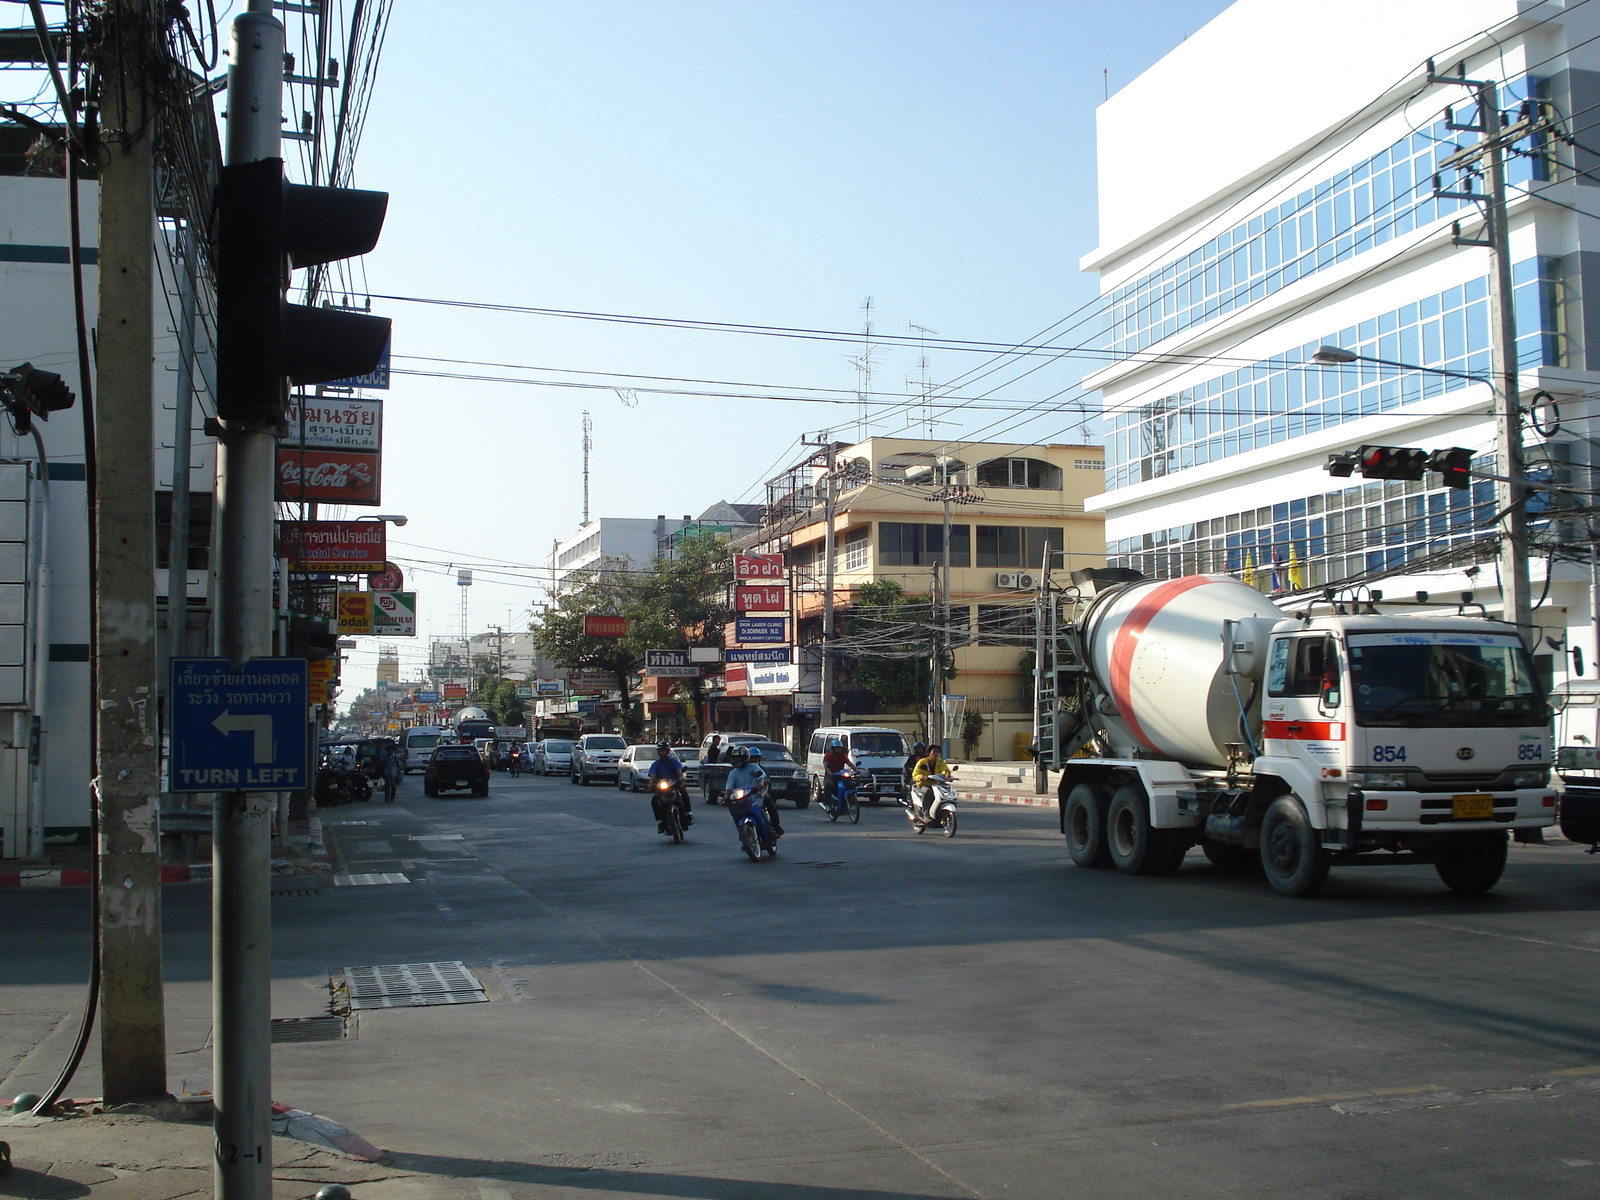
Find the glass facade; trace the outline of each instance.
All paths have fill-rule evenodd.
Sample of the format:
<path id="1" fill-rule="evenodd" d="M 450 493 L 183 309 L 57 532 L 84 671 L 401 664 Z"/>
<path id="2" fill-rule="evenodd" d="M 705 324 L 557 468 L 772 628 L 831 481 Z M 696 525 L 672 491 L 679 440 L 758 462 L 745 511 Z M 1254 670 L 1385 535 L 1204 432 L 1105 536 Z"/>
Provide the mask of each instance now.
<path id="1" fill-rule="evenodd" d="M 1490 369 L 1490 322 L 1487 276 L 1458 285 L 1263 361 L 1224 374 L 1136 408 L 1105 412 L 1108 491 L 1302 436 L 1470 385 L 1475 381 L 1366 363 L 1324 367 L 1310 361 L 1318 345 L 1334 344 L 1364 355 L 1485 377 Z M 1541 257 L 1515 264 L 1514 286 L 1519 358 L 1522 367 L 1562 364 L 1563 342 L 1559 325 L 1561 290 L 1558 259 Z"/>
<path id="2" fill-rule="evenodd" d="M 1132 353 L 1266 297 L 1291 284 L 1438 219 L 1460 213 L 1473 202 L 1433 196 L 1433 175 L 1441 173 L 1440 162 L 1458 149 L 1455 138 L 1467 136 L 1447 128 L 1444 118 L 1402 138 L 1386 149 L 1217 236 L 1195 250 L 1110 292 L 1108 347 L 1118 355 Z M 1542 158 L 1516 154 L 1507 161 L 1508 179 L 1514 184 L 1544 177 Z M 1525 79 L 1508 84 L 1504 101 L 1509 107 L 1542 91 L 1542 81 Z M 1447 189 L 1460 190 L 1445 172 Z M 1518 148 L 1538 150 L 1530 140 Z"/>
<path id="3" fill-rule="evenodd" d="M 1111 542 L 1107 548 L 1109 565 L 1131 567 L 1152 578 L 1172 578 L 1190 574 L 1231 573 L 1266 592 L 1316 587 L 1379 571 L 1395 570 L 1422 555 L 1490 535 L 1496 526 L 1495 484 L 1478 480 L 1465 489 L 1446 489 L 1432 473 L 1421 482 L 1376 481 Z M 1493 455 L 1475 458 L 1473 470 L 1494 474 Z"/>

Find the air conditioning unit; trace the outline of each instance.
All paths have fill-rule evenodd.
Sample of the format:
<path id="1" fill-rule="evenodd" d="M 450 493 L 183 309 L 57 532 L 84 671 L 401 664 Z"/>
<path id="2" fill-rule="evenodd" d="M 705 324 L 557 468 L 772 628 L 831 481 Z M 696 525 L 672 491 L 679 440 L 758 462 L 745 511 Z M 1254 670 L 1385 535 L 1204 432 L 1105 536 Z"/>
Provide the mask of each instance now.
<path id="1" fill-rule="evenodd" d="M 998 572 L 996 576 L 996 587 L 1003 589 L 1026 590 L 1036 590 L 1038 586 L 1038 577 L 1035 573 L 1023 572 Z"/>

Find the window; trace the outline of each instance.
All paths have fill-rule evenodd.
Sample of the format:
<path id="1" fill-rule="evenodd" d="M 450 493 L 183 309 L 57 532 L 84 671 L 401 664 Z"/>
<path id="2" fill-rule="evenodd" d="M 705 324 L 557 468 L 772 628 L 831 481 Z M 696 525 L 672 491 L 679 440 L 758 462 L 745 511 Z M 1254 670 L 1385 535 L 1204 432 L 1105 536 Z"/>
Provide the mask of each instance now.
<path id="1" fill-rule="evenodd" d="M 1064 548 L 1063 531 L 1058 528 L 1048 528 L 1026 527 L 1024 531 L 1024 557 L 1022 566 L 1039 567 L 1043 565 L 1045 549 L 1058 552 Z"/>
<path id="2" fill-rule="evenodd" d="M 1022 529 L 1018 527 L 978 525 L 976 529 L 977 547 L 976 566 L 981 567 L 1022 567 L 1022 552 L 1023 548 Z"/>
<path id="3" fill-rule="evenodd" d="M 982 645 L 1018 645 L 1031 644 L 1034 636 L 1033 607 L 1021 605 L 977 605 L 977 644 Z"/>
<path id="4" fill-rule="evenodd" d="M 1104 459 L 1074 459 L 1074 469 L 1079 470 L 1083 470 L 1104 471 Z"/>
<path id="5" fill-rule="evenodd" d="M 849 530 L 845 535 L 841 549 L 841 561 L 839 570 L 857 570 L 867 568 L 869 561 L 870 539 L 870 524 L 856 529 Z"/>
<path id="6" fill-rule="evenodd" d="M 943 524 L 926 524 L 879 522 L 879 565 L 928 565 L 943 561 Z M 951 525 L 951 567 L 970 567 L 970 527 L 966 525 Z"/>
<path id="7" fill-rule="evenodd" d="M 979 486 L 1052 490 L 1061 490 L 1061 470 L 1048 462 L 1030 458 L 999 458 L 980 464 L 977 469 L 976 480 Z"/>

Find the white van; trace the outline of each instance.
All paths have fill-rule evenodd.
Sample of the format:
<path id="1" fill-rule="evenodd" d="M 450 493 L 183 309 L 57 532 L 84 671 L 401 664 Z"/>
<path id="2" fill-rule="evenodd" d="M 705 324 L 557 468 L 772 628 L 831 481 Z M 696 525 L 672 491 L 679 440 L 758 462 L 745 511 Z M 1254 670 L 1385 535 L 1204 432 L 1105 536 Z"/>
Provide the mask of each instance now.
<path id="1" fill-rule="evenodd" d="M 903 795 L 903 773 L 910 746 L 902 731 L 885 727 L 827 727 L 816 730 L 811 736 L 805 761 L 813 797 L 820 794 L 824 773 L 823 757 L 832 741 L 838 738 L 859 768 L 860 778 L 859 796 L 875 802 L 883 798 L 900 799 Z"/>
<path id="2" fill-rule="evenodd" d="M 403 773 L 422 773 L 431 760 L 434 751 L 448 732 L 443 727 L 431 726 L 414 726 L 402 731 L 400 741 Z"/>

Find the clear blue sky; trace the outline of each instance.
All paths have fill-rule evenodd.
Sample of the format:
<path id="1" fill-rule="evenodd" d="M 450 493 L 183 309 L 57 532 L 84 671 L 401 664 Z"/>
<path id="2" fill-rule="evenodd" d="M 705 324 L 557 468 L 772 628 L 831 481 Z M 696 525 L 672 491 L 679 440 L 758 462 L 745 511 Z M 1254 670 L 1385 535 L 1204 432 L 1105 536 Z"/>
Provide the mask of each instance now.
<path id="1" fill-rule="evenodd" d="M 392 192 L 385 235 L 365 266 L 372 292 L 793 327 L 857 330 L 869 295 L 879 330 L 903 334 L 911 321 L 950 337 L 1016 343 L 1092 300 L 1096 288 L 1076 263 L 1095 244 L 1094 113 L 1107 81 L 1114 92 L 1227 5 L 1221 0 L 1018 2 L 522 3 L 396 6 L 358 162 L 357 184 Z M 399 376 L 388 396 L 383 510 L 411 517 L 392 537 L 394 556 L 440 562 L 492 558 L 542 567 L 553 539 L 571 534 L 580 519 L 580 413 L 594 414 L 593 516 L 696 515 L 717 499 L 759 499 L 759 484 L 807 432 L 854 430 L 852 406 L 644 395 L 630 408 L 616 393 Z M 856 387 L 853 346 L 382 303 L 401 355 L 832 389 Z M 471 626 L 525 625 L 538 576 L 520 584 L 479 571 L 471 595 Z M 421 596 L 423 634 L 457 632 L 460 596 L 452 575 L 405 565 Z M 1083 364 L 1065 359 L 997 393 L 1030 404 L 1075 384 Z M 901 393 L 916 370 L 916 351 L 886 348 L 878 353 L 873 390 Z M 1052 411 L 1004 435 L 1006 440 L 1072 440 L 1075 413 Z M 975 365 L 971 354 L 930 351 L 930 377 L 939 384 Z M 1005 414 L 955 414 L 938 436 L 960 436 Z M 354 657 L 347 684 L 366 684 L 376 654 L 370 639 Z M 503 371 L 396 360 L 396 366 L 503 375 Z M 425 651 L 426 637 L 400 645 L 408 663 Z"/>

